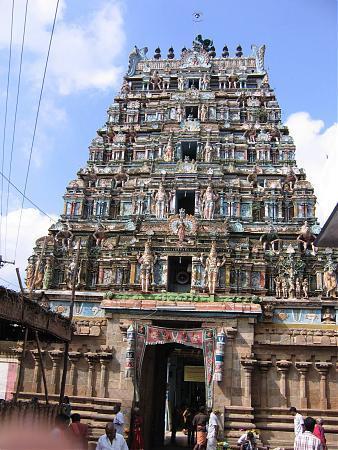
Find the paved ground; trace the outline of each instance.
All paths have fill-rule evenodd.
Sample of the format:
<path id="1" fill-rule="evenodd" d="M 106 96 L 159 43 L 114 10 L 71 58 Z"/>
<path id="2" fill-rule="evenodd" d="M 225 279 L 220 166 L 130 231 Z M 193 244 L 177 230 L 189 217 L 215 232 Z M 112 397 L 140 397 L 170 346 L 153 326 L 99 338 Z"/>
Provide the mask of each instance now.
<path id="1" fill-rule="evenodd" d="M 164 447 L 161 447 L 161 450 L 165 449 L 166 450 L 172 450 L 181 449 L 185 447 L 188 448 L 187 445 L 187 437 L 188 436 L 184 435 L 182 431 L 178 431 L 176 435 L 176 441 L 175 445 L 171 444 L 171 434 L 170 432 L 166 433 Z M 154 450 L 160 450 L 160 448 L 156 449 Z"/>

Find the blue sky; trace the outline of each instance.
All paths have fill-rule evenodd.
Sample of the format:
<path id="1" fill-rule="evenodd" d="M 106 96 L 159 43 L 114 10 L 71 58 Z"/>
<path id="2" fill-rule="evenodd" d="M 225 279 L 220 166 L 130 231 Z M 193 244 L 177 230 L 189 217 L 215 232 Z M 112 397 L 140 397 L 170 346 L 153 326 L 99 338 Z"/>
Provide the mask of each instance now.
<path id="1" fill-rule="evenodd" d="M 320 205 L 319 212 L 323 219 L 334 202 L 332 165 L 337 172 L 337 87 L 336 2 L 332 0 L 264 0 L 236 2 L 232 0 L 172 0 L 168 1 L 132 0 L 121 1 L 63 0 L 60 5 L 45 86 L 28 184 L 27 194 L 48 213 L 58 215 L 62 209 L 62 196 L 68 181 L 75 178 L 76 171 L 87 161 L 87 148 L 96 131 L 105 122 L 105 113 L 118 89 L 128 62 L 128 55 L 133 45 L 148 46 L 150 57 L 159 45 L 164 56 L 172 44 L 177 56 L 183 46 L 189 46 L 197 33 L 214 40 L 217 54 L 221 54 L 223 45 L 227 44 L 233 55 L 238 44 L 242 45 L 244 53 L 249 55 L 251 44 L 266 44 L 266 66 L 269 70 L 271 85 L 275 88 L 283 113 L 283 120 L 288 119 L 298 141 L 300 166 L 305 167 L 314 182 Z M 23 186 L 43 69 L 56 0 L 30 0 L 28 9 L 27 32 L 13 164 L 13 180 L 19 187 Z M 25 0 L 15 0 L 13 54 L 5 149 L 5 173 L 8 169 L 19 56 Z M 0 140 L 2 148 L 11 6 L 13 0 L 0 0 L 1 15 L 0 20 Z M 42 230 L 46 225 L 38 215 L 27 219 L 21 237 L 27 248 L 32 246 L 32 230 Z M 10 200 L 11 224 L 14 228 L 21 199 L 11 190 Z M 203 19 L 200 23 L 194 23 L 192 13 L 201 11 Z M 8 258 L 14 243 L 8 242 Z M 325 189 L 320 185 L 323 178 L 327 181 Z"/>

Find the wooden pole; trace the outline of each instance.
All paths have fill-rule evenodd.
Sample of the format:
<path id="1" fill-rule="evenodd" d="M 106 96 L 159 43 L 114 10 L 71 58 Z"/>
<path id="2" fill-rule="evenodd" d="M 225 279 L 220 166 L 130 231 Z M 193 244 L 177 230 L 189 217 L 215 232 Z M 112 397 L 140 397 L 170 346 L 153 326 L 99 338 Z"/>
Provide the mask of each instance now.
<path id="1" fill-rule="evenodd" d="M 38 259 L 37 265 L 36 265 L 33 278 L 32 284 L 30 288 L 29 295 L 30 300 L 32 300 L 32 295 L 34 288 L 35 283 L 37 274 L 42 261 L 42 260 L 45 250 L 47 240 L 47 236 L 45 236 L 41 253 Z"/>
<path id="2" fill-rule="evenodd" d="M 72 289 L 70 306 L 69 311 L 69 318 L 72 323 L 73 317 L 74 308 L 75 300 L 75 295 L 77 276 L 79 262 L 79 258 L 81 245 L 81 240 L 79 237 L 76 256 L 72 282 Z M 59 404 L 62 404 L 65 391 L 68 363 L 69 345 L 69 341 L 65 341 L 64 352 L 63 369 L 61 382 L 60 391 Z M 71 338 L 72 336 L 72 330 L 71 332 Z"/>
<path id="3" fill-rule="evenodd" d="M 17 381 L 16 391 L 12 399 L 16 402 L 18 399 L 19 394 L 22 387 L 23 379 L 25 364 L 26 351 L 27 347 L 28 335 L 28 328 L 26 325 L 25 330 L 24 339 L 22 351 L 19 363 L 19 372 L 18 376 Z M 20 274 L 19 268 L 16 268 L 16 272 L 20 288 L 21 294 L 21 298 L 22 306 L 23 308 L 24 300 L 24 290 Z"/>
<path id="4" fill-rule="evenodd" d="M 39 359 L 41 367 L 42 376 L 43 380 L 45 397 L 46 404 L 50 403 L 49 402 L 48 397 L 48 391 L 46 379 L 44 363 L 42 355 L 40 343 L 38 333 L 38 331 L 35 331 L 35 337 L 38 350 Z"/>

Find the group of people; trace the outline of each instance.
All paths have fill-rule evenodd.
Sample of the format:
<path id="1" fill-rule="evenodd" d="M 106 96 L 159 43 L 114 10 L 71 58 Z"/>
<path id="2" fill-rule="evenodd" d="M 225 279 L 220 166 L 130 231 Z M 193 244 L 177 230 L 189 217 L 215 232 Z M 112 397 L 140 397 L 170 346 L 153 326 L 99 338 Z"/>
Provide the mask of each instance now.
<path id="1" fill-rule="evenodd" d="M 220 411 L 216 410 L 207 410 L 204 406 L 200 406 L 196 414 L 193 408 L 189 407 L 185 408 L 182 413 L 183 425 L 183 430 L 187 436 L 188 443 L 188 447 L 194 447 L 194 450 L 216 450 L 218 440 L 220 440 L 222 436 L 221 435 L 223 428 L 220 418 Z M 176 434 L 177 424 L 173 423 L 172 443 L 174 443 Z"/>
<path id="2" fill-rule="evenodd" d="M 325 431 L 323 425 L 323 419 L 320 418 L 316 420 L 311 417 L 307 417 L 304 419 L 302 415 L 299 413 L 295 407 L 291 407 L 289 411 L 294 417 L 294 434 L 295 432 L 294 450 L 327 450 L 326 440 L 325 435 Z"/>
<path id="3" fill-rule="evenodd" d="M 87 424 L 82 423 L 80 414 L 76 413 L 72 413 L 72 407 L 70 403 L 69 398 L 65 395 L 61 407 L 61 412 L 55 417 L 55 425 L 51 432 L 51 438 L 53 441 L 64 442 L 73 450 L 88 450 L 89 428 Z M 110 449 L 119 450 L 128 450 L 128 447 L 123 435 L 124 433 L 124 415 L 119 404 L 115 408 L 113 422 L 108 423 L 105 428 L 105 433 L 98 440 L 96 450 L 106 450 Z"/>

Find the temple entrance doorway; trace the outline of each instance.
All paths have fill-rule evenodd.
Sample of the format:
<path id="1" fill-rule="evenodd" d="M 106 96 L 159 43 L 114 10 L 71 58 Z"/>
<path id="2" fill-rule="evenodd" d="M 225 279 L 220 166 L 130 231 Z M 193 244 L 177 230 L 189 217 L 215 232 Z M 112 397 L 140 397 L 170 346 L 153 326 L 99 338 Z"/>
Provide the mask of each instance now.
<path id="1" fill-rule="evenodd" d="M 195 410 L 206 403 L 206 399 L 203 350 L 175 343 L 147 346 L 145 352 L 143 364 L 140 391 L 140 406 L 144 416 L 144 427 L 145 449 L 150 450 L 161 448 L 166 444 L 171 444 L 169 448 L 187 446 L 188 437 L 182 434 L 183 424 L 183 408 L 188 406 Z M 175 435 L 175 428 L 177 431 L 176 442 L 170 442 Z"/>
<path id="2" fill-rule="evenodd" d="M 168 256 L 168 292 L 178 292 L 182 293 L 186 292 L 190 292 L 191 288 L 192 258 L 187 256 Z"/>

